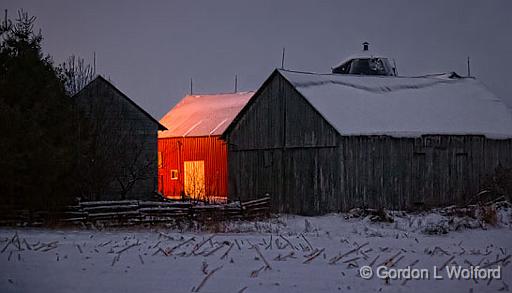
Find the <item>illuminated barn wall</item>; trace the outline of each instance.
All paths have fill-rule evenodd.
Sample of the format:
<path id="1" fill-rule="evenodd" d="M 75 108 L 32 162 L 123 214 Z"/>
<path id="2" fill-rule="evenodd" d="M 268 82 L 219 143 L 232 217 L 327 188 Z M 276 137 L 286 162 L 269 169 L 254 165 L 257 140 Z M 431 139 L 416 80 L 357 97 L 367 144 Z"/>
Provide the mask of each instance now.
<path id="1" fill-rule="evenodd" d="M 211 201 L 222 201 L 227 199 L 227 185 L 228 181 L 227 162 L 227 147 L 224 141 L 220 139 L 220 135 L 228 126 L 234 118 L 252 96 L 253 92 L 237 92 L 237 93 L 206 95 L 187 95 L 159 121 L 169 129 L 159 133 L 158 144 L 158 191 L 166 197 L 173 199 L 179 199 L 183 197 Z"/>
<path id="2" fill-rule="evenodd" d="M 161 138 L 158 142 L 158 147 L 160 154 L 159 167 L 158 171 L 159 177 L 159 192 L 170 198 L 179 199 L 185 192 L 185 162 L 203 162 L 204 166 L 204 195 L 213 199 L 220 198 L 226 198 L 227 194 L 227 149 L 225 143 L 216 136 L 214 137 L 185 137 Z M 202 193 L 202 180 L 196 177 L 191 179 L 196 181 L 197 194 Z M 194 185 L 190 188 L 194 189 Z M 194 193 L 193 191 L 188 193 Z"/>

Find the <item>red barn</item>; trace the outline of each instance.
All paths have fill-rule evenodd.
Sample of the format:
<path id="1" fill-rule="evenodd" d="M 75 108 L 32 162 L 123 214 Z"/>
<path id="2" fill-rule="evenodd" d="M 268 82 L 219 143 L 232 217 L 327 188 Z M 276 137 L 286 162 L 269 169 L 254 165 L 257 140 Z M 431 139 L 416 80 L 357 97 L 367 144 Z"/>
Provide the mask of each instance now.
<path id="1" fill-rule="evenodd" d="M 227 196 L 227 146 L 220 136 L 250 99 L 254 92 L 238 92 L 229 94 L 187 95 L 159 121 L 169 130 L 160 132 L 158 138 L 158 158 L 159 192 L 168 198 L 179 199 L 183 196 L 195 199 L 209 200 L 225 200 Z"/>

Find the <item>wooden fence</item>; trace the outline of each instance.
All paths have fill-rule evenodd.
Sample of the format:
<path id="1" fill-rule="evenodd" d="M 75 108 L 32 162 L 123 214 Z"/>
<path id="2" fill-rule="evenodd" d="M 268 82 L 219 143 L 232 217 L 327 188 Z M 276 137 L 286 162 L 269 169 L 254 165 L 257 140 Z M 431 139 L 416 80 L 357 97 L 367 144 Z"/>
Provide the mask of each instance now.
<path id="1" fill-rule="evenodd" d="M 184 220 L 193 220 L 201 222 L 208 222 L 228 220 L 248 220 L 270 216 L 270 197 L 265 197 L 250 201 L 211 205 L 189 202 L 173 202 L 139 201 L 134 200 L 82 202 L 74 206 L 70 206 L 66 211 L 58 213 L 52 213 L 19 209 L 12 207 L 1 207 L 0 225 L 43 225 L 49 222 L 75 224 L 94 224 L 101 223 L 107 225 L 119 226 L 143 224 L 153 225 Z"/>

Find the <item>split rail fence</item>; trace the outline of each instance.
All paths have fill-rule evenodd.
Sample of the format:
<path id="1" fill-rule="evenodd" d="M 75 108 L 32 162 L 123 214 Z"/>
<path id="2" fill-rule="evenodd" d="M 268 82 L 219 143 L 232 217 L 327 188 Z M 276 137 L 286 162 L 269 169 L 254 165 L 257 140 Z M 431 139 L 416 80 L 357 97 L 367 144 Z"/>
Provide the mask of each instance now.
<path id="1" fill-rule="evenodd" d="M 248 220 L 269 217 L 271 209 L 269 196 L 259 199 L 243 202 L 235 202 L 227 204 L 220 204 L 210 205 L 198 203 L 186 202 L 144 201 L 133 200 L 81 202 L 77 205 L 68 207 L 66 211 L 54 215 L 43 211 L 33 211 L 5 206 L 0 209 L 0 225 L 43 225 L 50 219 L 56 223 L 89 224 L 103 223 L 113 225 L 159 224 L 183 220 L 193 220 L 201 222 L 208 222 L 228 220 Z"/>

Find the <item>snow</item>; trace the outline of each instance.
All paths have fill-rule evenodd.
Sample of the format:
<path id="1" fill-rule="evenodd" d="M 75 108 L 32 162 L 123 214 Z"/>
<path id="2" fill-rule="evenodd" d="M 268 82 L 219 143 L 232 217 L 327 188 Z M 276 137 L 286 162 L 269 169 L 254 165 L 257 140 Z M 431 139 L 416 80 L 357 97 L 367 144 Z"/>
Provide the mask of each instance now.
<path id="1" fill-rule="evenodd" d="M 359 277 L 359 267 L 373 263 L 374 268 L 397 254 L 395 268 L 404 268 L 418 260 L 414 267 L 430 269 L 434 266 L 441 266 L 453 257 L 454 263 L 467 267 L 469 263 L 483 265 L 505 257 L 512 252 L 512 237 L 510 221 L 510 208 L 500 212 L 499 226 L 451 231 L 446 234 L 430 235 L 423 232 L 431 225 L 445 225 L 448 218 L 435 213 L 410 215 L 397 213 L 395 223 L 373 223 L 367 218 L 346 218 L 346 214 L 333 214 L 320 217 L 307 217 L 284 215 L 279 218 L 255 222 L 233 222 L 226 224 L 213 224 L 200 230 L 190 227 L 178 228 L 97 230 L 66 229 L 0 228 L 0 292 L 192 292 L 297 292 L 430 292 L 475 292 L 495 292 L 512 284 L 512 265 L 502 264 L 502 280 L 408 280 L 392 280 L 388 283 L 375 277 L 369 280 Z M 364 248 L 339 259 L 335 264 L 328 264 L 332 259 L 363 245 Z M 7 241 L 18 235 L 21 250 Z M 197 287 L 210 274 L 202 286 Z"/>
<path id="2" fill-rule="evenodd" d="M 448 74 L 416 77 L 361 76 L 357 75 L 323 74 L 307 73 L 282 70 L 278 71 L 315 107 L 326 120 L 343 135 L 388 135 L 398 137 L 416 137 L 427 134 L 476 135 L 484 135 L 490 138 L 512 138 L 512 113 L 502 101 L 487 89 L 484 85 L 474 78 L 448 78 Z"/>
<path id="3" fill-rule="evenodd" d="M 213 136 L 222 134 L 232 121 L 253 95 L 253 92 L 236 92 L 238 93 L 222 94 L 194 95 L 187 95 L 160 120 L 160 123 L 164 125 L 168 130 L 159 133 L 159 138 L 172 137 L 197 136 Z"/>
<path id="4" fill-rule="evenodd" d="M 372 50 L 368 50 L 366 51 L 362 50 L 358 52 L 347 57 L 338 63 L 332 68 L 336 68 L 351 60 L 356 59 L 363 59 L 378 58 L 389 59 L 386 55 L 382 54 L 379 52 Z"/>

